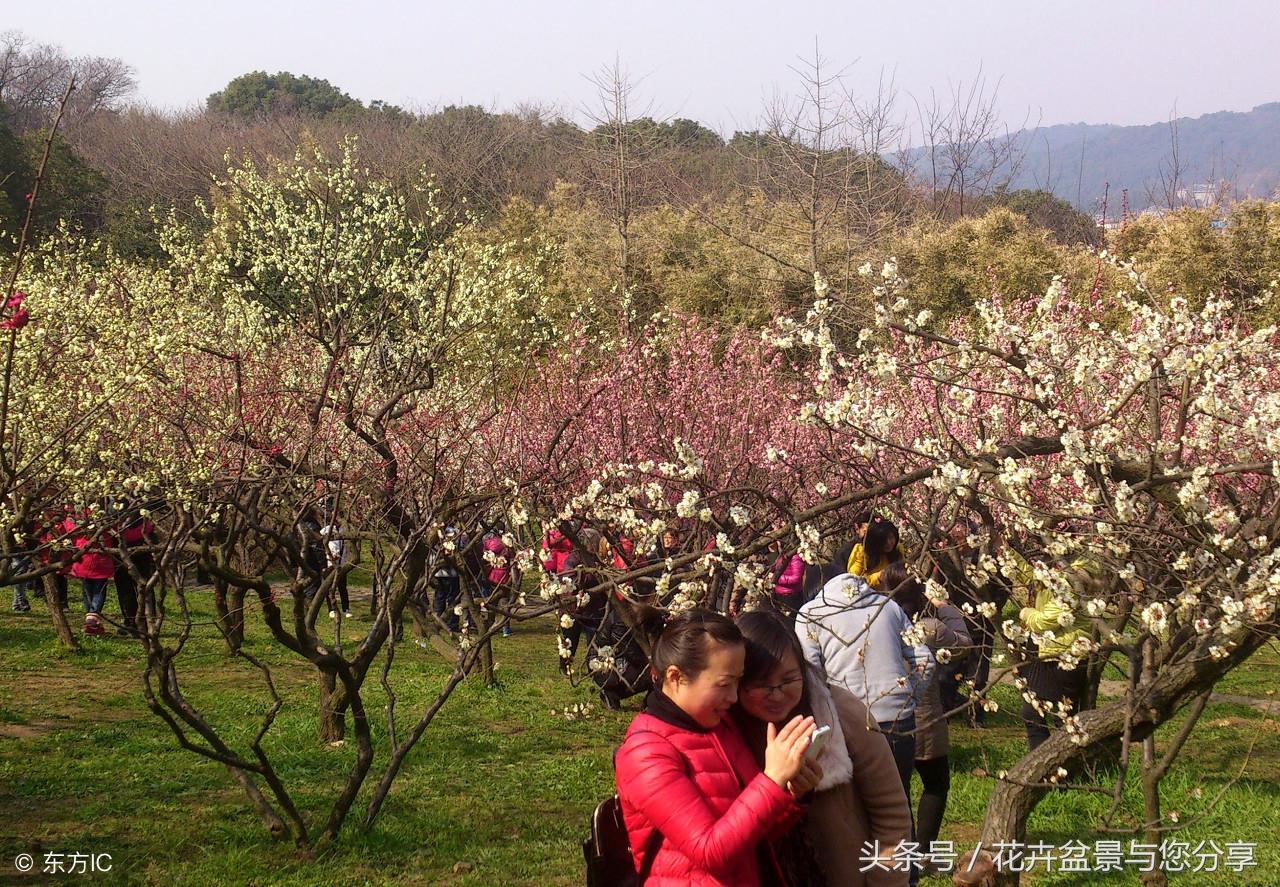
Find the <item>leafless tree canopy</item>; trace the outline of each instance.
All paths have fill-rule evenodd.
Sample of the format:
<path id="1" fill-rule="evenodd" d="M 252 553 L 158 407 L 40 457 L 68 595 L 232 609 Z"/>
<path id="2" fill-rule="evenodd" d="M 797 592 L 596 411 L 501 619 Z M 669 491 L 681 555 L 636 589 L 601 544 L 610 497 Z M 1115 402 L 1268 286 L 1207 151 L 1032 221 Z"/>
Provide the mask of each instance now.
<path id="1" fill-rule="evenodd" d="M 57 111 L 61 97 L 73 74 L 76 81 L 76 89 L 67 105 L 62 127 L 72 129 L 82 120 L 99 111 L 119 109 L 134 92 L 136 85 L 132 68 L 119 59 L 93 56 L 69 58 L 56 46 L 45 44 L 31 44 L 18 32 L 10 31 L 0 35 L 0 99 L 18 131 L 49 125 Z"/>
<path id="2" fill-rule="evenodd" d="M 1013 132 L 1001 120 L 996 108 L 1000 83 L 989 84 L 980 68 L 973 80 L 968 83 L 961 81 L 952 86 L 944 100 L 931 90 L 928 99 L 915 98 L 916 116 L 920 132 L 920 147 L 913 164 L 927 191 L 934 213 L 942 218 L 964 216 L 978 199 L 1013 181 L 1025 149 L 1018 137 L 1026 125 Z"/>

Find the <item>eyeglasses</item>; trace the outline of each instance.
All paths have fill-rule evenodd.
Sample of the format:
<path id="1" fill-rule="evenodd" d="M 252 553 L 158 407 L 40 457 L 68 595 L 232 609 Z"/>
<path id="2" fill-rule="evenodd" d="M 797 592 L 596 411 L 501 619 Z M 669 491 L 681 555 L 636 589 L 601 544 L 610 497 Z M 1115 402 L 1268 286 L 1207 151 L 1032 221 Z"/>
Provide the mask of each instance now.
<path id="1" fill-rule="evenodd" d="M 744 692 L 758 696 L 768 696 L 772 695 L 776 692 L 780 694 L 786 693 L 788 689 L 803 682 L 803 676 L 787 680 L 775 685 L 758 684 L 749 686 L 744 688 Z"/>

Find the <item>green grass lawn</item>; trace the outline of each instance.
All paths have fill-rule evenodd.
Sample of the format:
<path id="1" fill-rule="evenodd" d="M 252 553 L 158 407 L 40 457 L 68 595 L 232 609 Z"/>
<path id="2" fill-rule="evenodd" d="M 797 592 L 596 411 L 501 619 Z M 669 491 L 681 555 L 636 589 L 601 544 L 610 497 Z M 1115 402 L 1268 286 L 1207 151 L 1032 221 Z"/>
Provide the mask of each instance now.
<path id="1" fill-rule="evenodd" d="M 110 852 L 115 869 L 97 883 L 223 885 L 493 884 L 570 885 L 583 883 L 579 842 L 594 803 L 612 791 L 611 755 L 637 705 L 617 714 L 595 707 L 584 719 L 570 720 L 558 712 L 575 703 L 596 701 L 588 686 L 574 687 L 557 673 L 552 619 L 520 625 L 515 637 L 495 643 L 501 687 L 487 689 L 476 679 L 461 686 L 408 760 L 374 829 L 366 834 L 357 825 L 373 780 L 368 783 L 339 842 L 310 860 L 270 838 L 223 767 L 179 749 L 170 731 L 144 706 L 140 684 L 141 654 L 128 640 L 86 637 L 84 652 L 68 655 L 57 650 L 42 606 L 29 616 L 0 612 L 0 646 L 5 660 L 0 691 L 0 882 L 48 883 L 47 875 L 18 876 L 10 861 L 20 852 Z M 1259 866 L 1245 874 L 1174 874 L 1174 884 L 1280 884 L 1275 815 L 1280 809 L 1280 734 L 1276 720 L 1244 705 L 1212 704 L 1193 737 L 1181 767 L 1166 781 L 1166 806 L 1190 820 L 1228 779 L 1245 772 L 1210 815 L 1178 836 L 1186 840 L 1257 841 Z M 270 663 L 286 704 L 265 746 L 312 822 L 324 815 L 355 749 L 325 747 L 316 740 L 316 679 L 270 642 L 251 621 L 247 649 Z M 186 657 L 185 692 L 202 713 L 243 747 L 269 700 L 257 673 L 240 660 L 227 658 L 211 623 L 211 601 L 199 592 L 196 629 Z M 952 726 L 954 783 L 942 837 L 962 845 L 975 839 L 991 787 L 993 774 L 1016 761 L 1024 746 L 1012 688 L 1000 687 L 1001 712 L 981 731 Z M 1096 818 L 1107 803 L 1101 795 L 1059 792 L 1045 799 L 1030 821 L 1029 838 L 1059 845 L 1075 838 L 1092 845 Z M 394 679 L 403 731 L 413 713 L 429 702 L 449 671 L 436 653 L 401 644 Z M 1269 690 L 1277 662 L 1274 649 L 1230 683 L 1234 694 Z M 1112 876 L 1046 874 L 1025 878 L 1027 884 L 1138 884 L 1135 872 Z M 384 698 L 374 675 L 365 696 L 379 741 L 385 741 Z M 387 757 L 382 744 L 374 773 Z M 358 618 L 368 605 L 354 601 Z"/>

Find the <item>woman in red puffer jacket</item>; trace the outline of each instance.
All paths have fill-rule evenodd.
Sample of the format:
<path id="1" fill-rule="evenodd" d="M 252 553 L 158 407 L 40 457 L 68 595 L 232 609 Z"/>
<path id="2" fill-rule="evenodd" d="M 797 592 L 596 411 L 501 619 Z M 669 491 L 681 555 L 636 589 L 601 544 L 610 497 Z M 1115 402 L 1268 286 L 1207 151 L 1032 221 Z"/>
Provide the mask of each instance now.
<path id="1" fill-rule="evenodd" d="M 743 672 L 745 652 L 740 632 L 726 616 L 694 609 L 671 619 L 653 649 L 652 662 L 658 686 L 646 700 L 644 711 L 635 718 L 615 759 L 617 788 L 636 866 L 644 884 L 659 887 L 753 887 L 785 884 L 768 838 L 785 832 L 800 816 L 796 800 L 822 777 L 819 769 L 803 761 L 814 719 L 795 717 L 778 732 L 770 725 L 763 773 L 727 714 L 737 698 L 737 684 Z"/>
<path id="2" fill-rule="evenodd" d="M 107 583 L 115 576 L 115 560 L 103 549 L 115 547 L 116 542 L 113 536 L 105 532 L 95 533 L 87 525 L 89 517 L 88 512 L 82 512 L 79 518 L 69 516 L 58 525 L 58 530 L 65 536 L 71 538 L 76 553 L 70 569 L 71 575 L 81 580 L 84 606 L 86 611 L 85 631 L 91 634 L 101 634 L 103 630 L 101 616 L 105 604 Z"/>

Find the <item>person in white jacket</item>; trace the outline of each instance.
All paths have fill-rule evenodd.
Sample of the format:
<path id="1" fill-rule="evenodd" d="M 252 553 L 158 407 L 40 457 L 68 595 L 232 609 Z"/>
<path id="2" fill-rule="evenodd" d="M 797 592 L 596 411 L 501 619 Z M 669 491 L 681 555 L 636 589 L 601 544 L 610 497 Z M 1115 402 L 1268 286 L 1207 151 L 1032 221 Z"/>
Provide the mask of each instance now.
<path id="1" fill-rule="evenodd" d="M 351 619 L 347 571 L 341 569 L 352 561 L 350 542 L 344 536 L 341 526 L 335 520 L 320 529 L 320 536 L 326 541 L 327 567 L 331 570 L 339 570 L 336 581 L 336 587 L 338 602 L 345 618 Z M 336 618 L 337 613 L 336 609 L 331 608 L 329 612 L 330 618 Z"/>
<path id="2" fill-rule="evenodd" d="M 908 799 L 915 755 L 915 708 L 935 671 L 935 659 L 925 642 L 913 640 L 913 622 L 893 600 L 871 589 L 862 578 L 845 572 L 827 582 L 817 596 L 800 608 L 795 628 L 807 661 L 822 673 L 829 684 L 845 688 L 862 701 L 888 741 Z"/>

